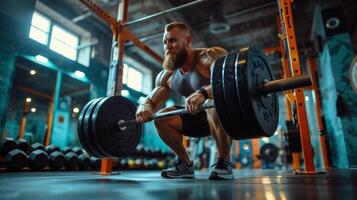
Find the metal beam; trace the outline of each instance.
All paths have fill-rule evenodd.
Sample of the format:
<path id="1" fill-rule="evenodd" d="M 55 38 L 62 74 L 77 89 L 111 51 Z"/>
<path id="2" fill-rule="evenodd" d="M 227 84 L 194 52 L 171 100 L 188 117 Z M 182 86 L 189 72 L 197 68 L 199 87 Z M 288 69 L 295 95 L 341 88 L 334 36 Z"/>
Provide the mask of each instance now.
<path id="1" fill-rule="evenodd" d="M 41 97 L 50 101 L 52 98 L 53 97 L 49 95 L 42 92 L 38 91 L 34 89 L 23 86 L 18 85 L 17 87 L 16 85 L 16 89 L 18 89 L 20 91 L 31 94 L 36 96 Z"/>
<path id="2" fill-rule="evenodd" d="M 209 0 L 197 0 L 192 2 L 191 2 L 175 7 L 167 9 L 157 13 L 155 13 L 151 15 L 138 19 L 122 24 L 125 26 L 131 25 L 144 22 L 150 20 L 150 19 L 158 17 L 165 14 L 169 13 L 185 8 L 193 6 L 207 1 Z"/>
<path id="3" fill-rule="evenodd" d="M 117 20 L 113 17 L 110 15 L 93 1 L 91 0 L 78 0 L 83 4 L 103 20 L 110 26 L 112 26 L 116 24 L 117 22 Z"/>
<path id="4" fill-rule="evenodd" d="M 172 12 L 166 16 L 171 21 L 180 21 L 186 24 L 191 31 L 192 29 L 192 35 L 194 42 L 194 46 L 202 47 L 203 46 L 207 46 L 206 42 L 200 37 L 192 26 L 191 23 L 176 10 L 177 11 Z M 158 1 L 153 1 L 159 8 L 160 10 L 164 10 L 168 8 L 174 6 L 167 0 L 156 0 Z M 144 39 L 146 41 L 163 35 L 164 30 L 163 28 L 160 32 L 156 32 L 143 36 L 140 37 L 140 40 Z M 148 37 L 150 38 L 145 38 Z"/>
<path id="5" fill-rule="evenodd" d="M 235 25 L 240 24 L 257 19 L 267 16 L 278 14 L 278 10 L 276 1 L 272 1 L 274 2 L 269 2 L 265 4 L 259 5 L 249 8 L 228 13 L 226 18 L 230 25 Z M 182 17 L 183 16 L 176 13 L 178 12 L 174 12 L 167 16 L 172 21 L 181 21 L 188 25 L 193 32 L 192 34 L 195 41 L 195 46 L 207 46 L 206 42 L 201 39 L 198 35 L 199 35 L 196 30 L 206 30 L 210 23 L 210 19 L 197 25 L 195 29 L 191 26 L 189 22 Z M 152 39 L 156 39 L 158 37 L 162 36 L 164 30 L 158 31 L 145 35 L 139 37 L 141 41 L 148 41 Z M 157 1 L 154 1 L 160 9 L 164 9 L 171 6 L 166 0 L 161 0 Z M 129 47 L 133 44 L 128 43 L 127 47 Z M 245 34 L 249 37 L 249 34 Z"/>
<path id="6" fill-rule="evenodd" d="M 233 25 L 240 24 L 260 18 L 278 13 L 278 8 L 277 3 L 276 1 L 272 1 L 264 4 L 261 4 L 245 9 L 234 11 L 226 14 L 225 18 L 230 25 Z M 202 29 L 209 26 L 211 20 L 207 20 L 197 25 L 197 29 Z"/>

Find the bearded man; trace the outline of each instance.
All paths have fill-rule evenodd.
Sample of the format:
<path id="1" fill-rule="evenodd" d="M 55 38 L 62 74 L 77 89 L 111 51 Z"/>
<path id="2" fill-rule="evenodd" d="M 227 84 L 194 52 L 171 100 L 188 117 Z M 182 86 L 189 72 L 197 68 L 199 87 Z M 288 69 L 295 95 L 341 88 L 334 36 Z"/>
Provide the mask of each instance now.
<path id="1" fill-rule="evenodd" d="M 211 66 L 218 57 L 226 55 L 227 51 L 221 47 L 203 48 L 193 48 L 191 32 L 187 26 L 181 22 L 173 22 L 165 26 L 165 32 L 163 38 L 163 43 L 165 52 L 165 56 L 163 64 L 163 70 L 156 76 L 156 86 L 146 98 L 144 102 L 139 106 L 136 115 L 137 122 L 146 122 L 150 120 L 150 116 L 157 112 L 166 112 L 182 108 L 184 107 L 176 106 L 161 109 L 163 104 L 167 101 L 172 91 L 186 98 L 185 101 L 185 108 L 191 114 L 182 114 L 177 116 L 155 120 L 155 125 L 160 137 L 176 154 L 177 158 L 172 167 L 165 169 L 161 172 L 161 177 L 172 178 L 194 178 L 194 170 L 193 163 L 183 145 L 183 135 L 191 137 L 206 137 L 212 135 L 216 143 L 218 153 L 216 162 L 210 172 L 209 179 L 233 179 L 232 163 L 230 161 L 230 152 L 232 141 L 221 125 L 217 114 L 215 108 L 203 110 L 199 109 L 206 99 L 212 99 L 212 92 L 210 80 L 211 72 Z"/>

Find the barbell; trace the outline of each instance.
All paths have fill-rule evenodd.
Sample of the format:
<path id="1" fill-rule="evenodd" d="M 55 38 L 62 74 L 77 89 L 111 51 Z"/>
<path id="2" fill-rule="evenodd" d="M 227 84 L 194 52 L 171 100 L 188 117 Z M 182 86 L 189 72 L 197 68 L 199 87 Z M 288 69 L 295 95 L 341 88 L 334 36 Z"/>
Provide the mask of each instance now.
<path id="1" fill-rule="evenodd" d="M 274 80 L 270 67 L 265 57 L 261 51 L 253 47 L 247 47 L 237 51 L 233 51 L 223 57 L 218 58 L 214 63 L 211 75 L 211 80 L 213 100 L 207 100 L 199 109 L 204 109 L 215 108 L 222 126 L 232 139 L 238 140 L 272 136 L 277 128 L 279 114 L 277 92 L 311 85 L 311 78 L 307 75 L 285 79 Z M 112 96 L 93 99 L 84 106 L 79 116 L 78 123 L 78 136 L 83 147 L 88 153 L 100 158 L 111 157 L 120 157 L 129 155 L 134 151 L 141 137 L 142 125 L 135 120 L 136 105 L 126 98 L 121 96 Z M 186 109 L 181 109 L 172 111 L 154 114 L 150 119 L 153 120 L 188 113 Z"/>

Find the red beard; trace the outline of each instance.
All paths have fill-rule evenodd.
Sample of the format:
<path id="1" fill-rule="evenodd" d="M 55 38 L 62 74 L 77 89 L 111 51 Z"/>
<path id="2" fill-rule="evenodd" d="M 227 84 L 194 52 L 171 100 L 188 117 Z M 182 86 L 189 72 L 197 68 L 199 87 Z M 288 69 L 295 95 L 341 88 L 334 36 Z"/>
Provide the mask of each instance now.
<path id="1" fill-rule="evenodd" d="M 165 55 L 164 60 L 162 66 L 163 64 L 164 69 L 169 71 L 173 71 L 183 66 L 187 59 L 187 53 L 186 49 L 182 48 L 177 54 L 169 53 L 170 52 L 165 53 Z"/>

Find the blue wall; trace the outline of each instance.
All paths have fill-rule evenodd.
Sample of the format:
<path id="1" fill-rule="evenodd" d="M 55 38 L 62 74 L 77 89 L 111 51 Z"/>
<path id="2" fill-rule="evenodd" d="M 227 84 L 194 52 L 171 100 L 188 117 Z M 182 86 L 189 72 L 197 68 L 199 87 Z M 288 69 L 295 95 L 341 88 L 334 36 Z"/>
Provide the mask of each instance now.
<path id="1" fill-rule="evenodd" d="M 38 43 L 28 38 L 32 17 L 35 7 L 35 0 L 2 0 L 0 10 L 0 91 L 1 95 L 0 104 L 0 133 L 3 133 L 4 127 L 8 130 L 8 136 L 17 137 L 22 109 L 22 105 L 13 107 L 13 112 L 7 112 L 10 107 L 9 103 L 12 87 L 16 62 L 19 57 L 30 62 L 30 63 L 35 64 L 34 56 L 40 54 L 47 57 L 51 62 L 43 66 L 55 71 L 60 71 L 65 74 L 70 74 L 77 70 L 85 72 L 92 90 L 98 96 L 104 96 L 107 79 L 107 67 L 100 64 L 92 60 L 89 67 L 86 67 L 66 58 L 59 54 L 48 49 L 48 47 Z M 31 133 L 34 137 L 34 141 L 39 142 L 43 142 L 47 121 L 47 112 L 36 112 L 36 114 L 30 114 L 28 117 L 26 132 Z M 72 130 L 68 118 L 71 113 L 71 109 L 64 112 L 60 108 L 55 117 L 62 115 L 66 116 L 66 129 L 70 129 L 72 133 L 77 129 Z M 68 141 L 71 136 L 63 136 L 64 141 L 55 141 L 63 145 L 72 143 L 72 139 Z M 56 122 L 54 126 L 55 133 L 57 129 L 64 129 Z M 19 96 L 13 96 L 11 100 L 24 100 Z"/>
<path id="2" fill-rule="evenodd" d="M 320 67 L 319 71 L 320 75 L 319 86 L 321 91 L 322 101 L 322 107 L 325 118 L 327 134 L 332 156 L 333 165 L 339 168 L 357 167 L 357 96 L 352 89 L 349 80 L 349 68 L 354 54 L 349 36 L 347 33 L 342 33 L 334 36 L 327 39 L 322 53 L 320 57 Z M 337 100 L 339 96 L 339 105 L 337 105 Z"/>

